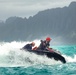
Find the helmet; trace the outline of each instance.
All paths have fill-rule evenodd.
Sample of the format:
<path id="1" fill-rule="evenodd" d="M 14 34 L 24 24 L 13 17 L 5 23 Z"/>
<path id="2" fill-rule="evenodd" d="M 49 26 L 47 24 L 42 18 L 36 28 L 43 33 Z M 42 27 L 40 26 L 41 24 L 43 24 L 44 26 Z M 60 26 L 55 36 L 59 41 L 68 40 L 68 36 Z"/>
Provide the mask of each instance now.
<path id="1" fill-rule="evenodd" d="M 48 37 L 47 36 L 46 41 L 50 41 L 51 39 L 52 38 Z"/>
<path id="2" fill-rule="evenodd" d="M 34 47 L 35 43 L 34 42 L 31 43 Z"/>

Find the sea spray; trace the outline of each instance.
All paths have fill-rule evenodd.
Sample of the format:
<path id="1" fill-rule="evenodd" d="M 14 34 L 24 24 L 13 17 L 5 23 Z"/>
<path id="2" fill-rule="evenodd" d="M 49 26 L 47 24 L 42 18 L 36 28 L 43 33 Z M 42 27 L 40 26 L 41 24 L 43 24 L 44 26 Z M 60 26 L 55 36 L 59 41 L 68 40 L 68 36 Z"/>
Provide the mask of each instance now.
<path id="1" fill-rule="evenodd" d="M 10 43 L 8 42 L 9 43 L 4 43 L 0 45 L 1 46 L 0 49 L 0 57 L 1 63 L 0 61 L 0 66 L 26 66 L 26 67 L 31 65 L 42 64 L 49 65 L 62 63 L 60 61 L 56 62 L 54 59 L 50 59 L 45 56 L 46 55 L 43 56 L 37 55 L 33 53 L 29 53 L 28 51 L 20 50 L 20 48 L 21 48 L 28 42 L 17 42 L 15 41 Z"/>
<path id="2" fill-rule="evenodd" d="M 15 41 L 11 42 L 6 42 L 0 43 L 0 66 L 27 66 L 39 64 L 51 65 L 56 64 L 61 64 L 61 62 L 60 61 L 56 61 L 53 59 L 49 59 L 51 58 L 46 57 L 46 55 L 43 56 L 28 52 L 29 51 L 20 50 L 20 48 L 22 48 L 25 44 L 30 43 L 29 41 L 23 42 L 18 42 Z M 60 47 L 62 46 L 59 47 L 57 46 L 52 47 L 58 50 L 58 48 L 61 53 L 65 58 L 67 62 L 76 62 L 76 57 L 75 53 L 73 57 L 71 56 L 66 55 L 66 53 L 63 53 L 62 53 L 64 49 L 65 48 L 65 50 L 67 53 L 68 50 L 68 54 L 69 53 L 68 49 L 70 48 L 65 47 Z M 40 40 L 34 40 L 35 43 L 36 41 L 36 46 L 38 46 L 40 42 L 38 41 Z M 74 48 L 73 47 L 70 49 L 74 49 L 76 48 L 74 45 Z"/>
<path id="3" fill-rule="evenodd" d="M 62 56 L 64 56 L 67 62 L 66 64 L 62 64 L 60 61 L 55 61 L 54 59 L 50 59 L 45 56 L 45 55 L 43 56 L 28 52 L 29 51 L 20 50 L 20 48 L 21 48 L 26 44 L 32 42 L 30 41 L 26 41 L 20 42 L 15 41 L 11 42 L 1 42 L 0 45 L 0 75 L 32 75 L 30 74 L 35 75 L 76 75 L 76 46 L 50 46 L 53 48 L 61 52 Z M 36 41 L 36 46 L 38 46 L 40 42 L 39 40 L 34 40 L 35 43 Z"/>

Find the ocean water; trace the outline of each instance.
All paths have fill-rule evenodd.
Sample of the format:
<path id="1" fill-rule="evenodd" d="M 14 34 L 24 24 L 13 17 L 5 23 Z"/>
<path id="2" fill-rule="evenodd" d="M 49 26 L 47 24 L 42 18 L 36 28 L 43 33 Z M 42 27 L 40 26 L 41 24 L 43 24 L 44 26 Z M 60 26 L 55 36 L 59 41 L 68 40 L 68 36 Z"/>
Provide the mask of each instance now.
<path id="1" fill-rule="evenodd" d="M 54 59 L 50 59 L 45 56 L 35 55 L 37 54 L 27 52 L 25 51 L 20 50 L 20 48 L 21 48 L 27 43 L 29 42 L 18 42 L 14 41 L 12 42 L 0 42 L 0 75 L 76 75 L 76 45 L 72 45 L 60 46 L 50 46 L 53 48 L 61 52 L 61 53 L 65 58 L 67 62 L 68 63 L 64 64 L 59 61 L 55 61 Z M 35 40 L 37 44 L 38 47 L 39 41 Z"/>

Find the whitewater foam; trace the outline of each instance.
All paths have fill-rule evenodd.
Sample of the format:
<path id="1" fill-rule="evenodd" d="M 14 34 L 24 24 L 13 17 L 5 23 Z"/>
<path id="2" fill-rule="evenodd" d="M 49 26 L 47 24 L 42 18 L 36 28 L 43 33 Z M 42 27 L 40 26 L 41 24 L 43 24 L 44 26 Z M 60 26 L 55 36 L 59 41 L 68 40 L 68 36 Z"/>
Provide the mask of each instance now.
<path id="1" fill-rule="evenodd" d="M 63 55 L 67 61 L 68 62 L 76 62 L 76 55 L 73 56 L 73 57 L 65 55 Z"/>
<path id="2" fill-rule="evenodd" d="M 8 67 L 23 66 L 27 67 L 33 65 L 39 64 L 50 65 L 57 64 L 61 64 L 61 62 L 59 61 L 55 61 L 54 59 L 50 59 L 45 56 L 36 55 L 36 54 L 21 50 L 19 49 L 21 48 L 26 44 L 30 42 L 26 41 L 28 42 L 18 42 L 14 41 L 12 42 L 5 42 L 7 43 L 3 42 L 5 43 L 0 43 L 0 66 L 3 67 L 7 66 Z M 73 58 L 69 56 L 63 55 L 66 59 L 68 63 L 69 62 L 76 62 L 76 55 L 73 57 L 75 58 Z M 36 46 L 38 46 L 40 42 L 38 41 L 40 40 L 37 40 L 33 41 L 37 43 Z"/>

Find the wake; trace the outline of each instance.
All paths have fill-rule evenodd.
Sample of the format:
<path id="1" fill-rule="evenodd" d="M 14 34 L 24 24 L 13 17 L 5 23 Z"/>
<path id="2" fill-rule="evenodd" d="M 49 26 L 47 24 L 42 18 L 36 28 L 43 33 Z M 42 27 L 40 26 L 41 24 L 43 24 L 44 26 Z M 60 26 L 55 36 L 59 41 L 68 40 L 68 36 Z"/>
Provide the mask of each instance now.
<path id="1" fill-rule="evenodd" d="M 8 67 L 23 66 L 27 67 L 30 66 L 40 64 L 47 65 L 62 64 L 60 61 L 56 61 L 53 59 L 48 58 L 45 56 L 36 55 L 36 54 L 21 50 L 19 49 L 21 48 L 26 44 L 30 42 L 18 42 L 15 41 L 11 42 L 10 43 L 8 42 L 4 43 L 6 42 L 1 42 L 0 45 L 0 67 L 6 67 L 4 66 Z M 65 55 L 63 55 L 67 61 L 68 62 L 76 62 L 76 55 L 74 55 L 74 57 L 69 56 Z M 40 42 L 37 40 L 34 41 L 38 44 L 35 44 L 38 46 Z"/>

